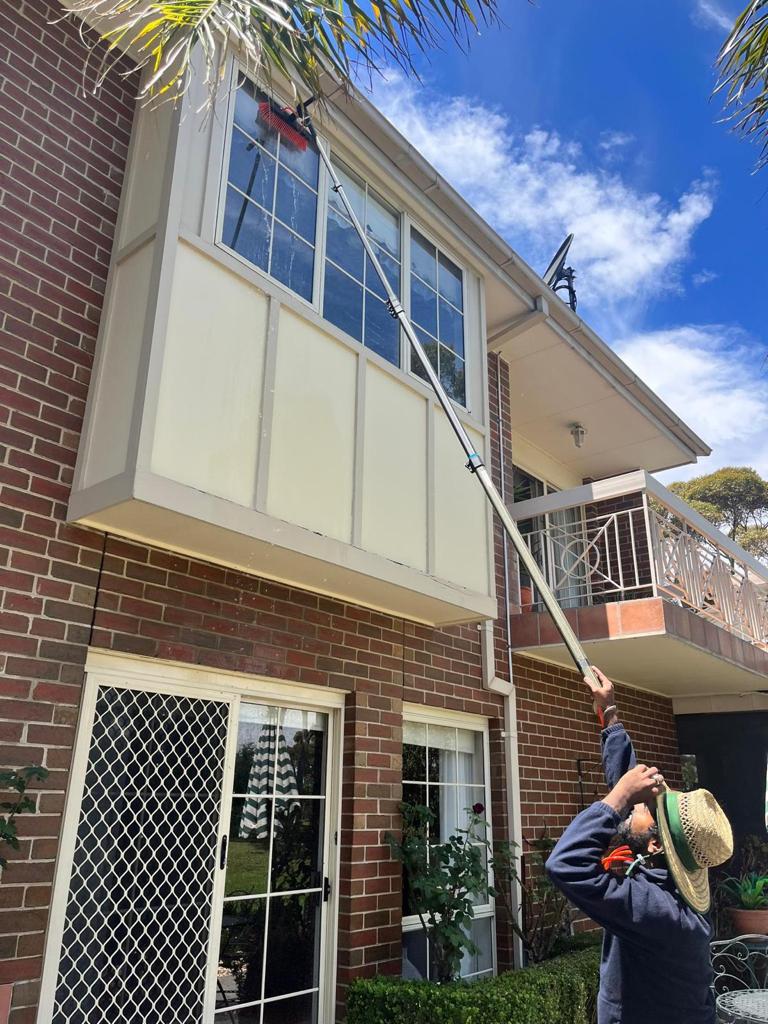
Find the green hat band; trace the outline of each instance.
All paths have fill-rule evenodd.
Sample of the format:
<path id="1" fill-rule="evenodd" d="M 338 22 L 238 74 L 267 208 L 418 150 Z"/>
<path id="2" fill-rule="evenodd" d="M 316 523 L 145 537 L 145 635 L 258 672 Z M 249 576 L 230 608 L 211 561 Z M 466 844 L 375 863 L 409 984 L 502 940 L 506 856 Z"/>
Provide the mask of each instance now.
<path id="1" fill-rule="evenodd" d="M 700 865 L 696 862 L 684 832 L 680 815 L 678 793 L 667 791 L 664 795 L 664 803 L 667 820 L 676 851 L 685 868 L 690 871 L 700 870 Z"/>

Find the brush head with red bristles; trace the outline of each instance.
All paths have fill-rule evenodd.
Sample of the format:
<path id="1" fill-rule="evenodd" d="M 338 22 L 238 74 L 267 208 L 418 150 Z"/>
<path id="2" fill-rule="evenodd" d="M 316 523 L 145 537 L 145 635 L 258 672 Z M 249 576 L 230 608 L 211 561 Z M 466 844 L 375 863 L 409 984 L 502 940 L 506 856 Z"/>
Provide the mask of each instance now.
<path id="1" fill-rule="evenodd" d="M 269 100 L 265 100 L 259 103 L 259 115 L 263 123 L 278 134 L 289 144 L 302 152 L 306 150 L 310 137 L 309 132 L 301 122 L 298 113 L 290 107 L 281 107 Z"/>

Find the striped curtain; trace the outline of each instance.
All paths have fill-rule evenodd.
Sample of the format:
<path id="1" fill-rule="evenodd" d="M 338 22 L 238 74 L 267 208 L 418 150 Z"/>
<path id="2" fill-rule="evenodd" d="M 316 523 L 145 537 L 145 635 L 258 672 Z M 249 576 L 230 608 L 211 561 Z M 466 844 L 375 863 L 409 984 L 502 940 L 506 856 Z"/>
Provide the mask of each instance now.
<path id="1" fill-rule="evenodd" d="M 270 800 L 264 797 L 272 792 L 272 767 L 274 763 L 276 726 L 268 723 L 260 732 L 249 775 L 248 790 L 249 795 L 244 804 L 239 829 L 239 839 L 269 840 L 270 820 Z M 274 793 L 279 797 L 299 796 L 294 766 L 281 728 L 277 734 L 277 767 Z M 285 802 L 284 806 L 289 808 L 300 807 L 298 801 Z"/>

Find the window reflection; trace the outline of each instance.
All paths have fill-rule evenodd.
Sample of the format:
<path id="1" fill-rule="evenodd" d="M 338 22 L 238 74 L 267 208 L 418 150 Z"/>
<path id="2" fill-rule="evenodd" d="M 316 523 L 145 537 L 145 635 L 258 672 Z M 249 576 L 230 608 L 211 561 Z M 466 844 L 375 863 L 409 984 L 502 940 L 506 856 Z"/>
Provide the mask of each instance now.
<path id="1" fill-rule="evenodd" d="M 313 287 L 319 157 L 311 142 L 303 152 L 266 125 L 260 115 L 259 104 L 269 99 L 249 80 L 242 75 L 236 97 L 222 233 L 223 243 L 306 299 L 311 301 Z"/>

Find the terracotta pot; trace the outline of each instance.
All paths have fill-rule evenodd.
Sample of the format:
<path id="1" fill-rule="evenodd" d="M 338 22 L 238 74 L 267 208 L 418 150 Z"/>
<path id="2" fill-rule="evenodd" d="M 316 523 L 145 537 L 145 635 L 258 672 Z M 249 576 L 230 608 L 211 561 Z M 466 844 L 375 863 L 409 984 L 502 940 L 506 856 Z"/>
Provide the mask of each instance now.
<path id="1" fill-rule="evenodd" d="M 731 907 L 729 911 L 734 929 L 736 935 L 768 935 L 768 908 L 752 910 Z"/>

